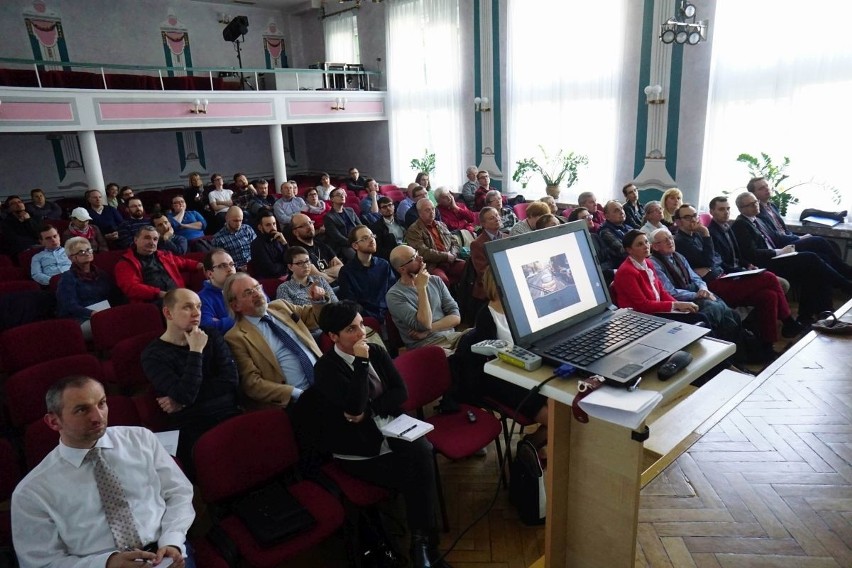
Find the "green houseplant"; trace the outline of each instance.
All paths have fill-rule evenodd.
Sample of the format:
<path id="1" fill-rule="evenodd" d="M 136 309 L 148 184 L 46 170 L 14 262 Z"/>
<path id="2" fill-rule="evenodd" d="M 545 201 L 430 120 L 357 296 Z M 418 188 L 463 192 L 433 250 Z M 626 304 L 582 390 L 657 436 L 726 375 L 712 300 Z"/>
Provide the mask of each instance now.
<path id="1" fill-rule="evenodd" d="M 790 177 L 785 171 L 792 161 L 786 156 L 778 163 L 766 153 L 761 152 L 759 158 L 743 152 L 738 156 L 737 161 L 746 164 L 750 175 L 754 178 L 761 177 L 767 180 L 772 188 L 771 202 L 775 204 L 782 216 L 786 216 L 788 206 L 799 203 L 799 199 L 792 194 L 792 190 L 805 186 L 816 186 L 831 193 L 833 202 L 840 203 L 841 196 L 838 189 L 823 183 L 815 182 L 813 180 L 785 185 L 781 185 Z"/>
<path id="2" fill-rule="evenodd" d="M 543 147 L 539 146 L 541 158 L 532 157 L 522 159 L 516 162 L 516 169 L 512 177 L 513 181 L 520 183 L 525 188 L 531 177 L 535 174 L 541 177 L 546 185 L 546 193 L 558 199 L 562 184 L 567 188 L 577 182 L 579 167 L 588 164 L 587 156 L 573 152 L 566 152 L 560 149 L 555 155 L 549 155 Z"/>
<path id="3" fill-rule="evenodd" d="M 434 153 L 430 153 L 428 149 L 424 149 L 424 155 L 422 159 L 415 158 L 410 161 L 410 168 L 416 172 L 425 172 L 431 176 L 435 169 L 436 157 Z"/>

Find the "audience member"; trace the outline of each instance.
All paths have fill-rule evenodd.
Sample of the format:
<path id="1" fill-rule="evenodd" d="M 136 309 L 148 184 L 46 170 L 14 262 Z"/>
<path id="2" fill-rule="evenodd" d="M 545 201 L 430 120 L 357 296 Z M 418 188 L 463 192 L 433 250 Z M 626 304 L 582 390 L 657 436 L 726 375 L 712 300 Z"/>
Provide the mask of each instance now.
<path id="1" fill-rule="evenodd" d="M 417 208 L 417 203 L 424 199 L 431 202 L 428 198 L 428 192 L 424 187 L 417 185 L 412 191 L 412 205 L 406 212 L 403 223 L 403 226 L 407 229 L 419 219 L 419 211 Z M 437 221 L 442 221 L 440 214 L 436 209 L 435 213 Z"/>
<path id="2" fill-rule="evenodd" d="M 758 217 L 764 221 L 764 225 L 769 231 L 770 236 L 775 246 L 780 247 L 793 244 L 797 251 L 813 252 L 838 272 L 847 278 L 852 278 L 852 267 L 845 263 L 832 243 L 823 237 L 809 234 L 798 236 L 789 231 L 775 204 L 770 200 L 772 192 L 767 180 L 763 178 L 752 178 L 746 188 L 758 198 L 760 210 Z"/>
<path id="3" fill-rule="evenodd" d="M 327 212 L 324 219 L 325 235 L 326 244 L 331 247 L 337 257 L 347 261 L 354 258 L 354 252 L 348 244 L 347 236 L 352 229 L 361 224 L 355 211 L 349 207 L 345 207 L 346 191 L 341 188 L 337 188 L 331 192 L 331 210 Z"/>
<path id="4" fill-rule="evenodd" d="M 468 166 L 465 171 L 466 179 L 467 180 L 463 185 L 461 191 L 462 199 L 467 207 L 472 210 L 475 208 L 475 197 L 476 191 L 479 185 L 477 182 L 477 178 L 478 168 L 475 166 Z"/>
<path id="5" fill-rule="evenodd" d="M 402 413 L 401 406 L 407 397 L 406 386 L 384 348 L 367 344 L 365 329 L 357 305 L 348 301 L 324 308 L 320 318 L 320 326 L 334 342 L 334 348 L 317 361 L 315 370 L 319 425 L 314 429 L 320 433 L 319 444 L 322 449 L 334 455 L 336 463 L 349 474 L 368 482 L 399 491 L 405 501 L 407 524 L 411 534 L 411 561 L 414 568 L 436 567 L 449 568 L 445 561 L 438 562 L 438 535 L 435 523 L 435 469 L 432 463 L 431 446 L 424 436 L 411 442 L 382 436 L 379 425 Z"/>
<path id="6" fill-rule="evenodd" d="M 123 186 L 120 190 L 118 196 L 118 204 L 116 208 L 122 216 L 126 219 L 130 217 L 129 204 L 130 200 L 135 197 L 133 188 L 129 186 Z"/>
<path id="7" fill-rule="evenodd" d="M 212 242 L 213 246 L 225 249 L 233 258 L 237 265 L 237 270 L 245 270 L 251 258 L 251 243 L 257 236 L 255 232 L 249 225 L 243 224 L 243 213 L 241 208 L 234 206 L 229 209 L 225 219 L 225 226 L 214 235 Z"/>
<path id="8" fill-rule="evenodd" d="M 349 238 L 350 245 L 357 255 L 342 267 L 339 274 L 339 297 L 356 302 L 363 308 L 363 314 L 375 318 L 380 322 L 384 321 L 387 310 L 386 294 L 397 278 L 388 261 L 375 255 L 377 251 L 377 244 L 376 237 L 368 226 L 359 226 L 350 231 Z"/>
<path id="9" fill-rule="evenodd" d="M 41 221 L 39 217 L 31 217 L 19 196 L 14 195 L 7 198 L 4 204 L 6 215 L 2 222 L 0 232 L 4 248 L 8 254 L 15 255 L 38 244 Z"/>
<path id="10" fill-rule="evenodd" d="M 132 302 L 159 302 L 170 289 L 186 287 L 181 270 L 193 271 L 203 268 L 201 264 L 187 258 L 174 255 L 168 252 L 157 250 L 159 238 L 157 230 L 151 226 L 143 226 L 138 231 L 130 248 L 121 256 L 114 269 L 116 283 L 126 297 Z"/>
<path id="11" fill-rule="evenodd" d="M 282 233 L 278 231 L 276 218 L 270 209 L 262 209 L 259 213 L 257 228 L 257 236 L 250 245 L 252 272 L 257 278 L 279 278 L 287 274 L 287 265 L 285 257 L 288 244 L 286 239 Z"/>
<path id="12" fill-rule="evenodd" d="M 478 210 L 485 206 L 494 206 L 488 204 L 486 198 L 488 193 L 492 191 L 498 191 L 490 186 L 490 174 L 484 170 L 480 170 L 477 174 L 478 187 L 477 187 L 474 195 L 475 205 L 475 210 Z M 500 207 L 495 207 L 499 210 L 503 203 L 501 198 L 501 203 Z"/>
<path id="13" fill-rule="evenodd" d="M 312 274 L 324 276 L 331 284 L 337 279 L 339 271 L 343 264 L 330 247 L 315 239 L 315 231 L 313 222 L 304 214 L 293 215 L 292 229 L 293 239 L 290 246 L 300 246 L 308 252 L 312 264 L 316 269 Z"/>
<path id="14" fill-rule="evenodd" d="M 274 208 L 275 198 L 269 194 L 269 182 L 265 179 L 260 179 L 254 183 L 255 193 L 251 195 L 246 204 L 245 209 L 249 215 L 252 223 L 256 225 L 259 221 L 259 217 L 262 210 L 267 209 L 271 211 Z"/>
<path id="15" fill-rule="evenodd" d="M 650 243 L 646 234 L 636 229 L 629 231 L 624 237 L 623 246 L 628 255 L 617 270 L 613 282 L 614 299 L 620 308 L 630 308 L 643 313 L 655 313 L 676 312 L 696 314 L 699 308 L 694 302 L 678 301 L 664 289 L 649 259 L 650 253 Z"/>
<path id="16" fill-rule="evenodd" d="M 188 186 L 183 191 L 183 195 L 187 208 L 192 211 L 201 212 L 209 209 L 208 201 L 205 199 L 203 182 L 201 176 L 198 172 L 193 172 L 189 175 L 188 182 Z"/>
<path id="17" fill-rule="evenodd" d="M 314 222 L 315 226 L 320 228 L 320 234 L 324 233 L 324 217 L 331 208 L 331 204 L 327 201 L 321 200 L 317 188 L 312 188 L 307 190 L 305 195 L 306 209 L 304 213 Z"/>
<path id="18" fill-rule="evenodd" d="M 190 479 L 194 479 L 194 472 L 192 450 L 200 437 L 216 425 L 240 413 L 238 398 L 239 378 L 231 353 L 220 332 L 211 327 L 200 327 L 202 304 L 198 295 L 189 289 L 178 288 L 168 292 L 163 299 L 163 315 L 166 321 L 166 329 L 162 335 L 150 343 L 141 354 L 141 362 L 145 375 L 153 387 L 157 402 L 162 410 L 168 415 L 170 425 L 179 432 L 176 456 Z"/>
<path id="19" fill-rule="evenodd" d="M 753 315 L 756 335 L 769 345 L 778 340 L 777 320 L 782 322 L 781 335 L 788 338 L 795 337 L 803 331 L 803 327 L 793 319 L 786 297 L 777 277 L 772 272 L 766 271 L 737 278 L 722 278 L 726 274 L 721 257 L 715 250 L 713 241 L 709 229 L 701 224 L 697 211 L 690 205 L 684 204 L 675 212 L 679 229 L 675 237 L 675 242 L 678 252 L 684 256 L 692 268 L 707 284 L 709 290 L 722 298 L 733 307 L 754 306 Z M 744 267 L 732 266 L 731 274 L 744 271 Z"/>
<path id="20" fill-rule="evenodd" d="M 71 262 L 67 255 L 65 250 L 60 244 L 59 234 L 53 226 L 46 224 L 41 227 L 39 234 L 39 240 L 43 249 L 31 258 L 31 278 L 43 286 L 48 286 L 52 277 L 71 269 Z"/>
<path id="21" fill-rule="evenodd" d="M 71 261 L 71 268 L 60 277 L 56 292 L 58 317 L 76 319 L 80 324 L 84 337 L 89 341 L 92 337 L 90 318 L 94 313 L 115 304 L 119 296 L 111 275 L 93 264 L 94 257 L 90 242 L 82 237 L 71 237 L 64 245 L 66 255 Z"/>
<path id="22" fill-rule="evenodd" d="M 407 189 L 406 196 L 396 207 L 396 218 L 399 223 L 405 225 L 406 217 L 408 211 L 414 204 L 416 200 L 415 191 L 419 197 L 423 197 L 425 194 L 425 188 L 414 183 L 411 183 Z"/>
<path id="23" fill-rule="evenodd" d="M 658 229 L 668 227 L 662 222 L 663 216 L 663 210 L 662 205 L 659 201 L 653 200 L 645 204 L 644 209 L 644 214 L 642 220 L 644 223 L 639 229 L 648 234 Z"/>
<path id="24" fill-rule="evenodd" d="M 63 233 L 62 240 L 64 242 L 73 237 L 82 237 L 87 239 L 90 243 L 91 247 L 95 253 L 107 251 L 108 245 L 106 240 L 98 227 L 90 222 L 92 218 L 86 209 L 82 207 L 77 207 L 72 210 L 69 219 L 69 224 L 67 228 Z"/>
<path id="25" fill-rule="evenodd" d="M 759 201 L 752 193 L 745 192 L 738 195 L 735 202 L 740 214 L 731 228 L 743 257 L 746 262 L 768 269 L 793 283 L 799 283 L 801 287 L 799 307 L 799 320 L 806 325 L 817 315 L 824 311 L 832 309 L 832 288 L 836 286 L 842 289 L 845 294 L 852 294 L 852 281 L 846 278 L 812 252 L 796 252 L 793 245 L 776 249 L 770 237 L 768 229 L 759 217 Z"/>
<path id="26" fill-rule="evenodd" d="M 592 214 L 592 227 L 591 232 L 596 233 L 600 228 L 602 224 L 606 221 L 603 209 L 597 202 L 594 192 L 586 191 L 579 194 L 578 199 L 578 205 L 587 209 Z"/>
<path id="27" fill-rule="evenodd" d="M 400 274 L 400 278 L 389 290 L 386 297 L 388 309 L 406 347 L 410 349 L 430 345 L 438 345 L 449 351 L 454 350 L 462 334 L 454 329 L 461 321 L 458 305 L 441 278 L 429 274 L 423 259 L 411 246 L 401 245 L 392 251 L 390 261 L 393 268 Z"/>
<path id="28" fill-rule="evenodd" d="M 117 242 L 118 248 L 126 248 L 130 247 L 137 232 L 140 227 L 151 225 L 151 220 L 146 216 L 143 205 L 141 200 L 137 198 L 131 198 L 127 205 L 128 216 L 122 222 L 118 227 L 118 231 L 119 237 Z"/>
<path id="29" fill-rule="evenodd" d="M 205 327 L 211 327 L 224 334 L 234 325 L 234 321 L 225 302 L 222 290 L 226 279 L 236 272 L 236 266 L 232 258 L 224 249 L 214 248 L 206 253 L 202 262 L 206 277 L 201 289 L 198 294 L 201 300 L 201 325 Z"/>
<path id="30" fill-rule="evenodd" d="M 540 202 L 532 202 L 527 205 L 526 212 L 526 218 L 513 225 L 510 232 L 510 235 L 515 235 L 527 233 L 533 231 L 539 219 L 544 215 L 549 214 L 550 210 L 547 204 Z"/>
<path id="31" fill-rule="evenodd" d="M 207 224 L 206 220 L 198 211 L 187 209 L 187 204 L 185 199 L 182 195 L 178 195 L 172 198 L 172 209 L 168 214 L 168 218 L 174 230 L 175 234 L 189 241 L 203 237 Z"/>
<path id="32" fill-rule="evenodd" d="M 557 226 L 564 223 L 561 217 L 548 213 L 539 218 L 534 229 L 539 230 Z"/>
<path id="33" fill-rule="evenodd" d="M 105 203 L 110 206 L 118 209 L 121 201 L 119 195 L 119 186 L 116 182 L 111 182 L 106 185 L 105 192 Z"/>
<path id="34" fill-rule="evenodd" d="M 380 215 L 378 206 L 379 190 L 379 186 L 377 181 L 373 179 L 367 179 L 366 194 L 360 201 L 360 215 L 365 224 L 369 224 L 379 219 Z"/>
<path id="35" fill-rule="evenodd" d="M 117 209 L 103 204 L 103 197 L 100 191 L 96 189 L 88 189 L 85 194 L 85 198 L 88 204 L 86 208 L 91 217 L 91 222 L 98 227 L 106 240 L 111 243 L 118 240 L 118 226 L 123 222 L 123 218 Z"/>
<path id="36" fill-rule="evenodd" d="M 288 249 L 286 255 L 287 266 L 291 274 L 287 280 L 279 285 L 276 291 L 276 299 L 285 300 L 294 305 L 307 305 L 312 303 L 312 299 L 322 296 L 326 297 L 331 302 L 338 302 L 337 297 L 326 279 L 312 274 L 314 269 L 307 251 L 301 247 L 295 246 Z"/>
<path id="37" fill-rule="evenodd" d="M 485 202 L 485 206 L 493 207 L 499 212 L 501 219 L 501 229 L 504 231 L 510 231 L 514 225 L 518 223 L 518 219 L 512 207 L 505 205 L 502 194 L 496 190 L 491 190 L 486 195 Z"/>
<path id="38" fill-rule="evenodd" d="M 352 166 L 349 170 L 349 176 L 346 180 L 346 184 L 348 189 L 356 194 L 366 189 L 367 181 L 365 177 L 361 176 L 359 170 Z"/>
<path id="39" fill-rule="evenodd" d="M 604 244 L 600 233 L 591 233 L 593 220 L 591 215 L 585 207 L 577 207 L 572 210 L 567 219 L 569 222 L 581 220 L 585 222 L 590 232 L 590 237 L 595 250 L 596 256 L 607 284 L 611 284 L 613 280 L 615 271 L 623 260 L 621 256 L 613 258 L 608 249 Z"/>
<path id="40" fill-rule="evenodd" d="M 554 196 L 546 195 L 537 200 L 548 205 L 549 210 L 550 214 L 556 216 L 560 221 L 560 223 L 564 222 L 563 219 L 563 213 L 558 207 Z"/>
<path id="41" fill-rule="evenodd" d="M 505 237 L 507 233 L 501 231 L 501 221 L 499 213 L 494 207 L 485 206 L 478 212 L 479 223 L 482 228 L 481 234 L 470 244 L 470 260 L 473 264 L 476 275 L 472 292 L 473 298 L 484 302 L 488 299 L 483 286 L 482 276 L 489 265 L 485 249 L 485 243 Z"/>
<path id="42" fill-rule="evenodd" d="M 644 223 L 643 219 L 644 213 L 644 208 L 638 199 L 638 191 L 636 187 L 633 183 L 628 183 L 622 188 L 622 192 L 625 198 L 623 205 L 625 214 L 625 219 L 627 224 L 634 228 L 640 228 Z"/>
<path id="43" fill-rule="evenodd" d="M 427 197 L 433 204 L 437 206 L 437 203 L 433 193 L 434 193 L 430 183 L 430 178 L 429 173 L 425 172 L 418 172 L 414 182 L 427 190 Z"/>
<path id="44" fill-rule="evenodd" d="M 256 405 L 268 405 L 286 407 L 297 401 L 300 395 L 314 383 L 314 363 L 322 354 L 310 331 L 317 328 L 317 318 L 325 300 L 325 296 L 313 298 L 314 305 L 296 306 L 279 299 L 268 304 L 263 288 L 254 278 L 244 273 L 236 273 L 226 280 L 223 290 L 226 302 L 235 320 L 235 325 L 227 333 L 225 338 L 231 350 L 239 372 L 243 392 Z"/>
<path id="45" fill-rule="evenodd" d="M 436 217 L 441 221 L 452 231 L 466 230 L 471 233 L 475 232 L 477 222 L 477 218 L 476 214 L 469 210 L 466 205 L 456 203 L 455 198 L 448 188 L 441 186 L 434 191 L 434 196 L 437 203 Z"/>
<path id="46" fill-rule="evenodd" d="M 328 201 L 330 198 L 330 194 L 335 188 L 330 181 L 330 177 L 328 173 L 323 172 L 320 176 L 320 184 L 316 188 L 318 195 L 319 199 L 323 201 Z"/>
<path id="47" fill-rule="evenodd" d="M 192 485 L 152 432 L 142 427 L 118 426 L 108 427 L 108 407 L 103 385 L 91 377 L 71 376 L 56 382 L 47 392 L 45 423 L 59 434 L 59 443 L 17 486 L 12 497 L 11 511 L 14 548 L 22 567 L 49 566 L 92 566 L 115 568 L 159 563 L 165 558 L 171 559 L 173 568 L 195 568 L 186 543 L 186 535 L 195 517 Z M 102 494 L 110 497 L 112 504 L 107 513 Z"/>
<path id="48" fill-rule="evenodd" d="M 246 177 L 243 173 L 239 172 L 234 174 L 233 179 L 233 194 L 232 199 L 235 205 L 239 206 L 244 209 L 247 209 L 247 207 L 252 198 L 256 195 L 257 191 L 253 185 L 249 183 Z"/>
<path id="49" fill-rule="evenodd" d="M 380 258 L 388 259 L 393 248 L 402 244 L 404 240 L 405 230 L 403 226 L 397 222 L 394 212 L 395 212 L 394 203 L 389 197 L 383 196 L 378 201 L 381 218 L 377 221 L 373 223 L 370 227 L 376 238 L 376 253 Z"/>
<path id="50" fill-rule="evenodd" d="M 38 217 L 44 220 L 60 220 L 62 217 L 62 209 L 58 204 L 47 201 L 43 190 L 37 188 L 30 191 L 31 198 L 31 202 L 27 203 L 25 207 L 28 213 L 33 217 Z"/>
<path id="51" fill-rule="evenodd" d="M 283 228 L 291 224 L 293 215 L 306 211 L 307 207 L 305 201 L 296 195 L 297 191 L 297 186 L 296 182 L 291 180 L 281 184 L 281 197 L 273 204 L 273 209 L 278 225 Z"/>
<path id="52" fill-rule="evenodd" d="M 625 213 L 622 205 L 618 201 L 612 200 L 607 202 L 604 208 L 605 221 L 598 229 L 597 233 L 610 258 L 616 259 L 619 263 L 626 259 L 627 254 L 623 247 L 622 242 L 626 233 L 635 228 L 625 222 Z"/>
<path id="53" fill-rule="evenodd" d="M 677 210 L 683 203 L 683 196 L 681 191 L 677 188 L 668 188 L 663 194 L 661 198 L 662 213 L 663 215 L 661 222 L 674 234 L 677 229 L 674 223 L 674 215 Z"/>
<path id="54" fill-rule="evenodd" d="M 157 230 L 160 236 L 158 247 L 161 250 L 167 251 L 177 255 L 183 256 L 188 251 L 188 243 L 187 239 L 180 235 L 176 235 L 173 227 L 168 217 L 164 213 L 156 212 L 150 219 L 151 223 Z"/>
<path id="55" fill-rule="evenodd" d="M 406 242 L 417 251 L 427 264 L 428 268 L 447 285 L 452 285 L 458 282 L 461 278 L 465 268 L 465 261 L 459 258 L 459 245 L 446 226 L 435 218 L 435 206 L 427 199 L 420 199 L 417 204 L 418 220 L 409 227 L 405 235 Z"/>
<path id="56" fill-rule="evenodd" d="M 211 212 L 217 215 L 224 217 L 230 208 L 234 205 L 233 200 L 233 191 L 229 189 L 224 189 L 224 181 L 222 175 L 218 173 L 214 173 L 211 177 L 213 187 L 208 194 L 208 200 Z"/>

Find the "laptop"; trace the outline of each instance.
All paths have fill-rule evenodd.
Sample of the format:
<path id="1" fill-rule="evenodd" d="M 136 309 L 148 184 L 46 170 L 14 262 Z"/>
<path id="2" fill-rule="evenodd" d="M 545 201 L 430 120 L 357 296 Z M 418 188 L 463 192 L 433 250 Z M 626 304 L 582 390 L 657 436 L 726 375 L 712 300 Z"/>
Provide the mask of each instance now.
<path id="1" fill-rule="evenodd" d="M 579 221 L 488 242 L 485 249 L 498 287 L 513 338 L 517 345 L 538 355 L 554 367 L 567 362 L 582 371 L 603 376 L 611 384 L 628 385 L 644 372 L 709 332 L 706 328 L 619 308 L 613 305 L 585 222 Z"/>

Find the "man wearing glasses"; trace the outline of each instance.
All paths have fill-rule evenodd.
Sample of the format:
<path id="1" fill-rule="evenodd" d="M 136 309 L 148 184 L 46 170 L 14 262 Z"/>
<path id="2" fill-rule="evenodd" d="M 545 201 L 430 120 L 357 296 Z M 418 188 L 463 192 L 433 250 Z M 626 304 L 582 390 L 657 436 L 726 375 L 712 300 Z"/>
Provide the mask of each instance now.
<path id="1" fill-rule="evenodd" d="M 243 391 L 255 406 L 289 407 L 307 389 L 314 384 L 313 365 L 322 354 L 310 331 L 318 328 L 317 318 L 327 298 L 317 292 L 316 286 L 310 288 L 312 305 L 296 306 L 281 299 L 269 303 L 261 285 L 252 277 L 245 273 L 235 273 L 227 278 L 223 287 L 224 298 L 235 323 L 225 337 L 237 365 Z"/>
<path id="2" fill-rule="evenodd" d="M 223 296 L 222 289 L 227 278 L 236 272 L 236 265 L 228 252 L 220 248 L 215 248 L 206 253 L 203 262 L 206 278 L 198 295 L 202 302 L 201 315 L 201 326 L 211 327 L 224 334 L 234 325 L 234 321 L 229 312 Z"/>
<path id="3" fill-rule="evenodd" d="M 381 218 L 369 226 L 371 230 L 375 235 L 376 239 L 376 255 L 384 259 L 389 259 L 390 254 L 393 249 L 403 243 L 404 239 L 405 229 L 395 218 L 395 209 L 393 201 L 389 197 L 383 196 L 378 199 L 378 205 Z"/>
<path id="4" fill-rule="evenodd" d="M 776 249 L 771 237 L 771 231 L 759 217 L 760 205 L 757 197 L 753 193 L 745 192 L 737 196 L 735 203 L 741 213 L 731 227 L 744 261 L 769 270 L 793 283 L 801 286 L 801 296 L 799 308 L 799 321 L 805 324 L 811 323 L 814 317 L 823 311 L 832 310 L 832 287 L 839 287 L 846 295 L 852 295 L 852 281 L 844 277 L 812 252 L 797 251 L 792 244 Z"/>
<path id="5" fill-rule="evenodd" d="M 339 274 L 339 298 L 355 301 L 363 307 L 362 315 L 373 317 L 382 322 L 387 311 L 386 293 L 393 285 L 397 278 L 388 261 L 375 255 L 377 248 L 376 236 L 369 227 L 359 226 L 349 232 L 348 239 L 351 247 L 355 252 L 355 257 L 342 267 Z"/>

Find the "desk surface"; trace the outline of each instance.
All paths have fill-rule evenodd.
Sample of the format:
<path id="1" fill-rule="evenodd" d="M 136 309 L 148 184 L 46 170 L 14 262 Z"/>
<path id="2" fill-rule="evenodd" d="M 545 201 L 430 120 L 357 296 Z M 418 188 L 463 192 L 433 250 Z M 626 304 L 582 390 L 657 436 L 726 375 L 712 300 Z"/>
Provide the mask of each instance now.
<path id="1" fill-rule="evenodd" d="M 657 376 L 656 368 L 644 374 L 640 389 L 657 391 L 662 394 L 664 402 L 676 396 L 687 385 L 733 354 L 736 349 L 735 344 L 705 337 L 689 345 L 686 349 L 693 357 L 693 361 L 682 371 L 667 381 L 660 381 Z M 545 366 L 533 372 L 529 372 L 496 359 L 486 363 L 484 370 L 488 374 L 528 389 L 534 388 L 552 375 L 552 367 Z M 577 381 L 580 377 L 576 374 L 568 377 L 553 380 L 542 388 L 541 394 L 562 403 L 570 406 L 577 392 Z"/>
<path id="2" fill-rule="evenodd" d="M 796 234 L 804 234 L 808 233 L 825 237 L 849 239 L 852 238 L 852 223 L 841 223 L 832 227 L 828 227 L 820 225 L 804 224 L 797 220 L 789 220 L 785 219 L 785 223 L 790 231 Z"/>

